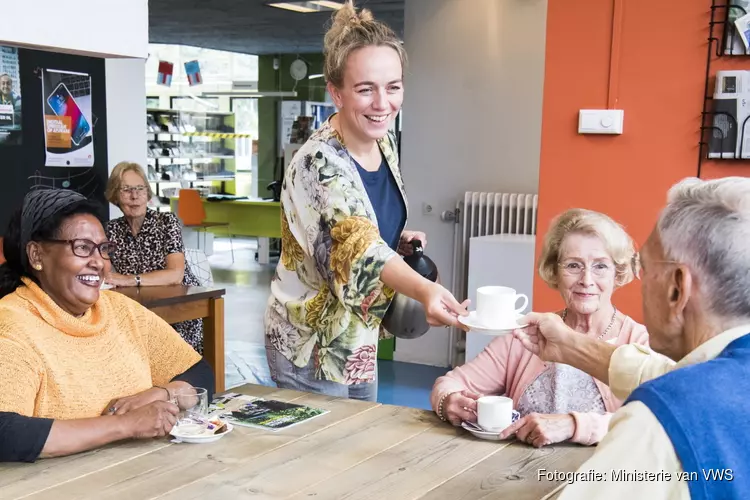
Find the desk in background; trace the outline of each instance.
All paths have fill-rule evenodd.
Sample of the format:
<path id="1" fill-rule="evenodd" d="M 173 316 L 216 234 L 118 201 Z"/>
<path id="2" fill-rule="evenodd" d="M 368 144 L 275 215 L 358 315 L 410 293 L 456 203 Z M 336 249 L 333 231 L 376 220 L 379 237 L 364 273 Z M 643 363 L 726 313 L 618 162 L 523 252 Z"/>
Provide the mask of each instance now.
<path id="1" fill-rule="evenodd" d="M 228 223 L 229 227 L 205 228 L 201 230 L 210 233 L 257 237 L 259 242 L 258 255 L 258 261 L 262 264 L 268 264 L 269 238 L 281 238 L 281 224 L 280 203 L 258 199 L 233 200 L 229 201 L 209 201 L 204 199 L 203 203 L 206 215 L 206 221 L 215 223 L 219 222 Z M 207 238 L 186 227 L 183 236 L 187 247 L 201 249 L 209 256 L 212 252 Z M 171 208 L 173 213 L 177 213 L 178 198 L 171 198 Z M 205 244 L 202 249 L 200 244 L 203 240 Z"/>

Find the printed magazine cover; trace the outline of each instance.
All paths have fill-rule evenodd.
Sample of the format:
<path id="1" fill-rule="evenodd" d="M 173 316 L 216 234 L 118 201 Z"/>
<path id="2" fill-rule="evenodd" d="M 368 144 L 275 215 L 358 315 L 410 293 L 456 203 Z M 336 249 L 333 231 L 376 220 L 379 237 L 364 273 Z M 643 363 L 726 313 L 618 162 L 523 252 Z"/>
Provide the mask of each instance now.
<path id="1" fill-rule="evenodd" d="M 255 398 L 234 393 L 230 393 L 214 401 L 209 409 L 210 414 L 217 414 L 224 420 L 235 425 L 254 427 L 275 431 L 290 427 L 330 412 L 326 410 L 280 401 Z"/>

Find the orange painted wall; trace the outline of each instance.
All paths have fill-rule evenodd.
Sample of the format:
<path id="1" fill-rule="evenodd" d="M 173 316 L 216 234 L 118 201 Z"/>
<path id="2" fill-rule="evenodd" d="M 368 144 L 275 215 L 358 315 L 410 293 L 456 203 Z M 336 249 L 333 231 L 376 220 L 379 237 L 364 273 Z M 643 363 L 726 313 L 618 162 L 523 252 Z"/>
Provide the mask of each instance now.
<path id="1" fill-rule="evenodd" d="M 697 175 L 699 130 L 704 86 L 707 42 L 711 0 L 692 0 L 677 2 L 646 0 L 622 0 L 619 46 L 613 52 L 618 71 L 614 80 L 616 108 L 625 110 L 624 134 L 619 136 L 578 135 L 577 130 L 578 109 L 607 108 L 610 68 L 614 0 L 549 0 L 548 9 L 539 196 L 539 234 L 544 235 L 553 216 L 568 208 L 581 207 L 605 212 L 625 226 L 638 245 L 642 245 L 652 228 L 670 186 L 681 178 Z M 614 296 L 615 305 L 637 320 L 641 320 L 640 285 L 636 282 L 621 289 Z M 537 276 L 534 286 L 534 311 L 545 311 L 560 308 L 562 302 L 557 292 L 550 290 Z M 730 166 L 714 164 L 703 166 L 703 177 L 750 174 L 750 168 L 735 163 Z M 537 255 L 541 252 L 542 237 L 537 242 Z M 712 64 L 712 72 L 727 64 Z M 747 70 L 750 59 L 743 59 Z"/>

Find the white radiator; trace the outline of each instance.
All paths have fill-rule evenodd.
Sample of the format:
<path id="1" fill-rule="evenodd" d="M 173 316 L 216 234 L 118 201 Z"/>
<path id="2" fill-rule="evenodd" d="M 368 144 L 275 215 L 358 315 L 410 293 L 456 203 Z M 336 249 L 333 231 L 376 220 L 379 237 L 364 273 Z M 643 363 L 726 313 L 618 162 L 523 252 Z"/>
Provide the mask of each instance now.
<path id="1" fill-rule="evenodd" d="M 535 235 L 537 226 L 538 194 L 466 192 L 463 199 L 458 202 L 454 214 L 454 253 L 452 283 L 454 296 L 459 300 L 468 296 L 469 249 L 471 238 L 495 235 Z M 452 328 L 449 357 L 451 367 L 461 363 L 465 346 L 464 331 Z"/>

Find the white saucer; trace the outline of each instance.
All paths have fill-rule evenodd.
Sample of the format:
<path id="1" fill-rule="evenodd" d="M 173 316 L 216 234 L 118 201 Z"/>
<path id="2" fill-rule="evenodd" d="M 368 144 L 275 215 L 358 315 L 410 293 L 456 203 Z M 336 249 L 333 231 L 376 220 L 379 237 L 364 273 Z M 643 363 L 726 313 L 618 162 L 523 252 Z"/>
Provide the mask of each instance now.
<path id="1" fill-rule="evenodd" d="M 489 432 L 482 429 L 476 424 L 464 421 L 463 421 L 460 426 L 479 439 L 483 439 L 493 441 L 507 441 L 515 438 L 515 434 L 512 434 L 504 439 L 500 439 L 500 432 Z M 520 414 L 514 409 L 512 422 L 515 422 L 519 418 Z"/>
<path id="2" fill-rule="evenodd" d="M 115 288 L 114 285 L 113 285 L 106 283 L 102 283 L 100 287 L 101 290 L 106 290 Z"/>
<path id="3" fill-rule="evenodd" d="M 232 424 L 226 423 L 227 427 L 226 431 L 220 434 L 215 434 L 207 429 L 201 434 L 190 434 L 184 435 L 180 433 L 180 426 L 174 426 L 170 433 L 177 442 L 182 442 L 194 444 L 203 444 L 215 442 L 232 432 L 233 428 Z"/>
<path id="4" fill-rule="evenodd" d="M 523 324 L 517 321 L 525 315 L 521 314 L 517 314 L 516 316 L 501 324 L 493 325 L 488 325 L 481 322 L 477 317 L 476 311 L 471 311 L 468 316 L 458 316 L 458 321 L 473 330 L 478 332 L 487 333 L 494 333 L 501 334 L 508 333 L 514 330 L 528 326 L 527 324 Z"/>

